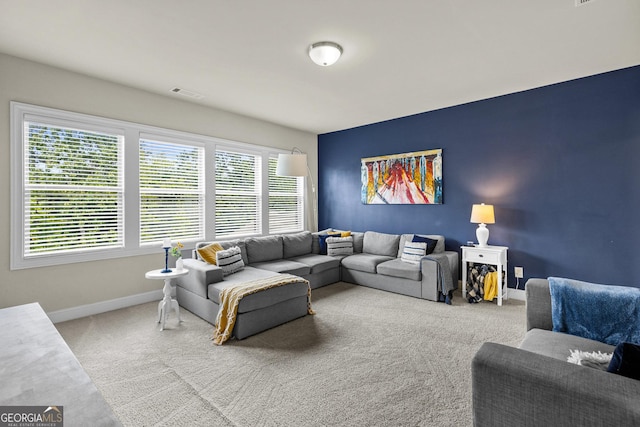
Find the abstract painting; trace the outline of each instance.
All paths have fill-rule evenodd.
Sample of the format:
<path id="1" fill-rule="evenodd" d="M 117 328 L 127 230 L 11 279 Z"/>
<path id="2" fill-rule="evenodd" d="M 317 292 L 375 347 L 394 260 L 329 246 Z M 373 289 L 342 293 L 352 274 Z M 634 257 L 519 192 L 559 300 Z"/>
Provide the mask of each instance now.
<path id="1" fill-rule="evenodd" d="M 361 199 L 363 204 L 442 204 L 442 148 L 423 151 L 366 158 L 361 158 Z"/>

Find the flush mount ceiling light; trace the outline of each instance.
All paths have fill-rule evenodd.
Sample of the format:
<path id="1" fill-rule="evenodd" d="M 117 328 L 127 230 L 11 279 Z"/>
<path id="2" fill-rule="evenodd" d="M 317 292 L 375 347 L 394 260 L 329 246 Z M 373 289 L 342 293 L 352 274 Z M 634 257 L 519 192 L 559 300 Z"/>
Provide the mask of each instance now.
<path id="1" fill-rule="evenodd" d="M 329 66 L 335 63 L 340 57 L 343 51 L 342 47 L 336 43 L 325 41 L 315 43 L 310 46 L 308 53 L 313 62 L 321 66 Z"/>

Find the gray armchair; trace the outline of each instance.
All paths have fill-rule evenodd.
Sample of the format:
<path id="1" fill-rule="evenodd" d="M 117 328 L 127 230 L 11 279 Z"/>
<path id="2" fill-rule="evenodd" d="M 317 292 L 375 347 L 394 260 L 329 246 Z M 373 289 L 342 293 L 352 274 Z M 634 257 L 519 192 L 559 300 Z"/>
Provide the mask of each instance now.
<path id="1" fill-rule="evenodd" d="M 551 426 L 640 426 L 640 381 L 588 367 L 575 365 L 566 361 L 570 350 L 613 352 L 613 347 L 603 343 L 552 331 L 551 310 L 551 300 L 548 282 L 542 279 L 531 279 L 526 283 L 527 313 L 527 333 L 520 347 L 516 348 L 494 343 L 484 343 L 473 358 L 472 365 L 472 392 L 474 427 Z"/>

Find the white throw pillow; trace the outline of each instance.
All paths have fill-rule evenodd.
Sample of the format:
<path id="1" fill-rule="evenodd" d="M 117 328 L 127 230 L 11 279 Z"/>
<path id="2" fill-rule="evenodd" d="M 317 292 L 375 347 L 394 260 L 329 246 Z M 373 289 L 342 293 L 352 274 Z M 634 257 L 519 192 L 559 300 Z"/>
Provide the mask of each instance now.
<path id="1" fill-rule="evenodd" d="M 419 264 L 421 259 L 426 253 L 426 248 L 427 244 L 424 242 L 405 242 L 404 249 L 401 257 L 401 261 L 413 264 Z"/>
<path id="2" fill-rule="evenodd" d="M 332 256 L 353 255 L 353 236 L 348 237 L 330 237 L 326 239 L 327 251 L 327 255 Z"/>
<path id="3" fill-rule="evenodd" d="M 218 266 L 222 269 L 223 276 L 226 276 L 232 274 L 241 270 L 244 268 L 244 263 L 241 254 L 241 250 L 238 246 L 234 246 L 228 249 L 216 252 L 216 262 Z"/>
<path id="4" fill-rule="evenodd" d="M 570 350 L 570 354 L 567 359 L 568 362 L 583 366 L 589 367 L 602 370 L 607 370 L 609 364 L 610 364 L 613 354 L 614 353 L 603 353 L 599 351 L 588 352 L 584 351 L 576 350 Z"/>

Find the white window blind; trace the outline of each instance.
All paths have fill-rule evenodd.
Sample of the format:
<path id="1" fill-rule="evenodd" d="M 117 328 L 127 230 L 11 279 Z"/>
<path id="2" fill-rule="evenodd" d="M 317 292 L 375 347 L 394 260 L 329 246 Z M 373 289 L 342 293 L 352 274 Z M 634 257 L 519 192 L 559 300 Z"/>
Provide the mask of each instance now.
<path id="1" fill-rule="evenodd" d="M 158 141 L 142 138 L 139 142 L 139 179 L 140 201 L 140 245 L 162 242 L 163 238 L 168 237 L 175 241 L 195 241 L 204 239 L 204 151 L 203 147 Z"/>
<path id="2" fill-rule="evenodd" d="M 105 133 L 25 120 L 23 124 L 24 173 L 23 254 L 24 259 L 36 256 L 89 251 L 98 249 L 122 247 L 124 238 L 123 187 L 123 135 Z"/>
<path id="3" fill-rule="evenodd" d="M 273 234 L 300 231 L 304 230 L 304 199 L 303 184 L 304 182 L 302 177 L 276 176 L 277 158 L 269 157 L 269 172 L 268 176 L 269 182 L 269 233 Z"/>
<path id="4" fill-rule="evenodd" d="M 215 214 L 216 228 L 216 237 L 228 237 L 261 234 L 262 225 L 261 210 L 261 156 L 253 154 L 219 149 L 216 152 L 215 166 L 216 208 Z"/>
<path id="5" fill-rule="evenodd" d="M 134 256 L 158 252 L 155 244 L 167 237 L 185 243 L 189 249 L 192 243 L 206 240 L 298 231 L 304 229 L 305 178 L 275 177 L 276 159 L 272 148 L 241 143 L 118 120 L 14 102 L 10 102 L 11 165 L 10 269 L 19 269 Z"/>

